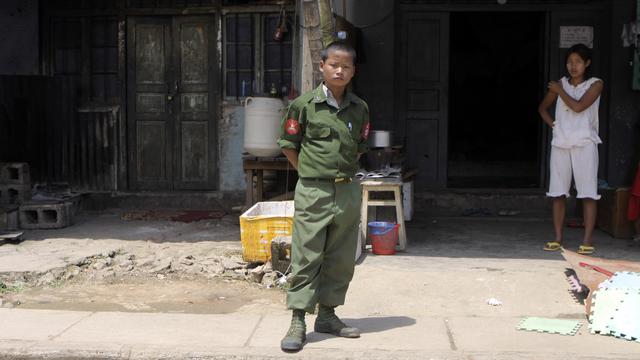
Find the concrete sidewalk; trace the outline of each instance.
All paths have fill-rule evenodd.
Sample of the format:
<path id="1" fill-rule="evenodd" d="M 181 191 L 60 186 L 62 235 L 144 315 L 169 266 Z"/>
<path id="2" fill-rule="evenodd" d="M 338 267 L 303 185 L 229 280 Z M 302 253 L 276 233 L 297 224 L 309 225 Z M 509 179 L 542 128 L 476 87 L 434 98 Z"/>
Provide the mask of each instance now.
<path id="1" fill-rule="evenodd" d="M 408 226 L 410 242 L 408 252 L 391 256 L 366 255 L 357 267 L 345 306 L 338 308 L 338 313 L 347 323 L 360 327 L 364 335 L 359 339 L 342 339 L 312 332 L 314 316 L 307 316 L 308 341 L 304 349 L 295 355 L 280 352 L 279 343 L 289 324 L 290 314 L 284 309 L 216 314 L 93 312 L 20 309 L 0 309 L 0 358 L 97 359 L 164 359 L 187 358 L 210 359 L 471 359 L 639 359 L 640 343 L 589 333 L 583 307 L 571 297 L 565 273 L 567 265 L 558 253 L 543 252 L 541 248 L 551 231 L 551 224 L 545 221 L 521 219 L 493 219 L 443 218 L 414 223 Z M 582 326 L 575 337 L 515 330 L 521 320 L 528 316 L 579 320 Z M 625 241 L 612 239 L 599 231 L 595 236 L 599 256 L 640 260 L 640 248 L 628 248 Z M 568 230 L 566 244 L 570 248 L 578 247 L 580 230 Z M 502 300 L 503 306 L 490 306 L 485 301 L 492 297 Z"/>
<path id="2" fill-rule="evenodd" d="M 81 358 L 92 359 L 160 359 L 183 358 L 222 359 L 330 359 L 554 359 L 638 359 L 640 344 L 598 336 L 589 335 L 584 328 L 575 337 L 514 331 L 519 317 L 410 317 L 398 316 L 346 317 L 347 321 L 363 329 L 361 339 L 341 339 L 311 332 L 304 350 L 294 355 L 282 353 L 277 346 L 289 320 L 289 315 L 206 315 L 139 313 L 99 313 L 64 311 L 0 309 L 3 330 L 0 341 L 0 357 L 63 359 Z"/>

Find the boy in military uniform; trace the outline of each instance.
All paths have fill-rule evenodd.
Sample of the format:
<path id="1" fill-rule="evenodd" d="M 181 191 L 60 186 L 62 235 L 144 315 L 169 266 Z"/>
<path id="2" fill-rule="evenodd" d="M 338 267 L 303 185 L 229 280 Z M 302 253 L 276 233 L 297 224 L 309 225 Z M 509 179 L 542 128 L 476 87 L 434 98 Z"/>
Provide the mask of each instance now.
<path id="1" fill-rule="evenodd" d="M 291 103 L 281 125 L 281 136 L 278 142 L 288 160 L 297 169 L 299 177 L 295 192 L 291 262 L 292 272 L 290 287 L 287 294 L 287 307 L 293 311 L 290 328 L 280 344 L 283 351 L 299 351 L 306 340 L 305 314 L 314 312 L 318 303 L 319 311 L 314 327 L 315 331 L 342 337 L 355 338 L 360 336 L 359 330 L 343 323 L 333 311 L 336 306 L 344 304 L 346 292 L 354 272 L 361 199 L 360 185 L 352 180 L 357 169 L 359 155 L 367 150 L 367 139 L 369 132 L 369 115 L 367 103 L 346 89 L 355 72 L 355 50 L 343 42 L 334 42 L 322 51 L 320 66 L 324 81 L 317 88 L 300 96 Z"/>

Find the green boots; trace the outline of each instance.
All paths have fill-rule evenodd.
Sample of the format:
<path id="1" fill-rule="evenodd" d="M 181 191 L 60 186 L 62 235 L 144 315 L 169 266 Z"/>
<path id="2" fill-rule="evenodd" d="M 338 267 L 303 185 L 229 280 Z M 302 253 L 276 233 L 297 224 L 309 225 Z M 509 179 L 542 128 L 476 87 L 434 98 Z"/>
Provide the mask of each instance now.
<path id="1" fill-rule="evenodd" d="M 359 329 L 347 325 L 340 320 L 336 315 L 333 307 L 320 305 L 318 315 L 315 322 L 314 329 L 315 332 L 331 334 L 339 337 L 352 338 L 356 338 L 360 337 L 360 333 Z M 296 352 L 301 350 L 306 340 L 306 335 L 305 310 L 293 310 L 291 324 L 287 333 L 281 341 L 281 349 L 286 352 Z"/>
<path id="2" fill-rule="evenodd" d="M 288 352 L 295 352 L 301 350 L 306 339 L 306 338 L 305 310 L 293 310 L 293 314 L 290 327 L 286 335 L 281 341 L 281 350 Z"/>
<path id="3" fill-rule="evenodd" d="M 352 338 L 356 338 L 360 337 L 360 332 L 358 328 L 350 327 L 341 321 L 336 315 L 334 311 L 334 307 L 319 305 L 319 312 L 315 322 L 314 329 L 315 332 L 332 334 L 339 337 Z"/>

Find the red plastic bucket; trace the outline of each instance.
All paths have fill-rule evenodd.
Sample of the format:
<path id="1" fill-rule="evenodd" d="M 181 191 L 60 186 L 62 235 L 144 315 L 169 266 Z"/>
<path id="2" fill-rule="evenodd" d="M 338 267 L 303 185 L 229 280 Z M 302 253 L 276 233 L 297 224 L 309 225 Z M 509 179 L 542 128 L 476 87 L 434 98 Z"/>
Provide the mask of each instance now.
<path id="1" fill-rule="evenodd" d="M 368 225 L 370 237 L 372 241 L 372 253 L 379 255 L 392 255 L 396 253 L 396 247 L 398 239 L 398 234 L 399 224 L 384 222 L 369 222 Z"/>

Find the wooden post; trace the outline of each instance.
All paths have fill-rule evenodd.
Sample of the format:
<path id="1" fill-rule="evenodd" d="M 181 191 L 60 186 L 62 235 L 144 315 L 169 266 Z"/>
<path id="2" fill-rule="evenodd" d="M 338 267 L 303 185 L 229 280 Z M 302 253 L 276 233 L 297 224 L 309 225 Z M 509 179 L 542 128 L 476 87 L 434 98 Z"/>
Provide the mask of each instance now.
<path id="1" fill-rule="evenodd" d="M 333 19 L 333 14 L 331 8 L 330 0 L 318 0 L 318 5 L 320 21 L 320 28 L 322 36 L 322 43 L 323 47 L 327 46 L 336 40 L 335 35 L 335 25 Z"/>
<path id="2" fill-rule="evenodd" d="M 321 50 L 333 40 L 334 26 L 332 20 L 332 16 L 330 4 L 330 0 L 303 0 L 303 15 L 305 31 L 304 32 L 304 41 L 310 53 L 310 59 L 304 55 L 302 69 L 308 69 L 307 62 L 310 61 L 312 65 L 312 80 L 310 88 L 305 88 L 309 85 L 309 81 L 305 81 L 306 77 L 303 72 L 302 91 L 307 91 L 319 84 L 322 79 L 322 75 L 319 70 L 318 65 L 321 59 Z"/>

